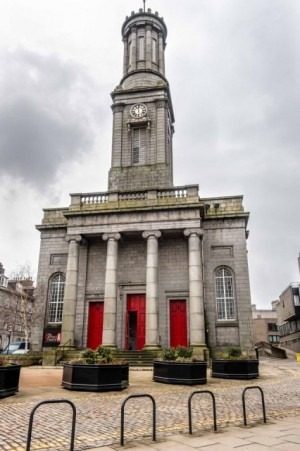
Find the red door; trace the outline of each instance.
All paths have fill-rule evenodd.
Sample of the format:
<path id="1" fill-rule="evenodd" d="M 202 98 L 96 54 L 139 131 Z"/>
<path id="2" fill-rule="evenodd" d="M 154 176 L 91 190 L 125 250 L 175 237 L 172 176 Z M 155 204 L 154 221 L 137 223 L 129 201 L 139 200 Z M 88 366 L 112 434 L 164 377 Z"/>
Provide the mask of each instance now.
<path id="1" fill-rule="evenodd" d="M 87 344 L 88 348 L 95 349 L 102 344 L 103 322 L 103 318 L 104 302 L 90 302 L 89 305 L 88 333 Z"/>
<path id="2" fill-rule="evenodd" d="M 170 300 L 170 347 L 183 346 L 187 346 L 187 323 L 186 304 L 186 300 Z"/>
<path id="3" fill-rule="evenodd" d="M 145 342 L 145 294 L 129 294 L 127 297 L 127 308 L 126 341 L 126 350 L 140 350 L 144 348 Z"/>

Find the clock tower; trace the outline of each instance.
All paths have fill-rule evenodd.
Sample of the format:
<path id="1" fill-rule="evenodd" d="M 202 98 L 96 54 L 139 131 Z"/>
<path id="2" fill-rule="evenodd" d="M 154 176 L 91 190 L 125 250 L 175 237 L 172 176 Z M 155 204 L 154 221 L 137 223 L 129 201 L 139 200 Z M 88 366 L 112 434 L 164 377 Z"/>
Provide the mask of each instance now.
<path id="1" fill-rule="evenodd" d="M 131 12 L 131 16 L 126 18 L 122 28 L 122 34 L 124 46 L 123 77 L 112 93 L 113 127 L 112 150 L 112 159 L 108 187 L 109 191 L 134 191 L 155 188 L 168 188 L 173 186 L 172 149 L 172 142 L 174 117 L 169 85 L 165 75 L 165 60 L 164 53 L 166 45 L 167 28 L 163 19 L 149 9 L 145 11 L 141 8 L 138 13 Z"/>

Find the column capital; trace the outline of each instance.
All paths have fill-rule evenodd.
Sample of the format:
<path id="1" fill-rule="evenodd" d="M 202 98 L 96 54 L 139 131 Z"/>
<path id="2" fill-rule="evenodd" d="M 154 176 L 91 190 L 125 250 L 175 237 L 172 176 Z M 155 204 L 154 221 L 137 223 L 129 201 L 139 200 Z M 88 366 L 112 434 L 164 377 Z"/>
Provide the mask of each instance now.
<path id="1" fill-rule="evenodd" d="M 195 235 L 199 237 L 200 239 L 203 235 L 203 229 L 199 228 L 189 228 L 191 229 L 185 229 L 184 231 L 184 235 L 187 237 L 191 237 L 189 236 Z"/>
<path id="2" fill-rule="evenodd" d="M 146 239 L 150 237 L 151 236 L 152 236 L 158 239 L 159 238 L 161 237 L 161 232 L 158 230 L 151 230 L 149 231 L 145 231 L 142 233 L 142 237 Z"/>
<path id="3" fill-rule="evenodd" d="M 83 237 L 80 235 L 67 235 L 65 238 L 66 241 L 70 243 L 72 241 L 74 241 L 79 244 L 83 243 L 84 241 Z"/>
<path id="4" fill-rule="evenodd" d="M 118 241 L 121 237 L 121 234 L 117 232 L 118 233 L 104 233 L 102 237 L 104 241 L 107 241 L 111 239 L 114 240 Z"/>

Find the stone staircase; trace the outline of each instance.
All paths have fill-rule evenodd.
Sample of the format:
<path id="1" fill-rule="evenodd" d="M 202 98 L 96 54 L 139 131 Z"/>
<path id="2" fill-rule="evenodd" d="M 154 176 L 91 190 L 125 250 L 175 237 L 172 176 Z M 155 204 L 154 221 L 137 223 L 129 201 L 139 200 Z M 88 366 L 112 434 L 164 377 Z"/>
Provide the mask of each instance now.
<path id="1" fill-rule="evenodd" d="M 157 353 L 156 352 L 148 351 L 119 351 L 119 350 L 114 352 L 114 356 L 119 359 L 123 359 L 127 361 L 128 361 L 130 367 L 151 367 L 153 364 L 153 360 L 157 357 Z"/>
<path id="2" fill-rule="evenodd" d="M 147 351 L 124 351 L 118 350 L 113 352 L 114 357 L 118 359 L 126 360 L 131 367 L 150 367 L 153 365 L 153 361 L 157 356 L 157 352 Z M 82 350 L 71 349 L 67 350 L 66 349 L 62 350 L 58 349 L 55 354 L 47 355 L 52 359 L 45 363 L 45 358 L 43 363 L 46 364 L 57 365 L 61 365 L 66 362 L 73 360 L 79 359 L 81 354 Z"/>

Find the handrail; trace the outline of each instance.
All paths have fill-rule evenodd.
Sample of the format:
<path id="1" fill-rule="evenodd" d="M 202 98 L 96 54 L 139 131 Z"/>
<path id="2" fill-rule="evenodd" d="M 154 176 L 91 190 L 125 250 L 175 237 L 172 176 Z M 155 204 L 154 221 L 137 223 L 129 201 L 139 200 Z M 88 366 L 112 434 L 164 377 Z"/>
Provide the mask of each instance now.
<path id="1" fill-rule="evenodd" d="M 152 411 L 152 437 L 153 441 L 156 441 L 156 403 L 154 399 L 151 395 L 147 394 L 132 394 L 134 395 L 129 395 L 123 402 L 121 408 L 121 429 L 120 442 L 121 446 L 124 446 L 124 418 L 125 414 L 124 409 L 125 411 L 125 405 L 129 399 L 136 398 L 146 397 L 151 399 L 153 408 Z"/>

